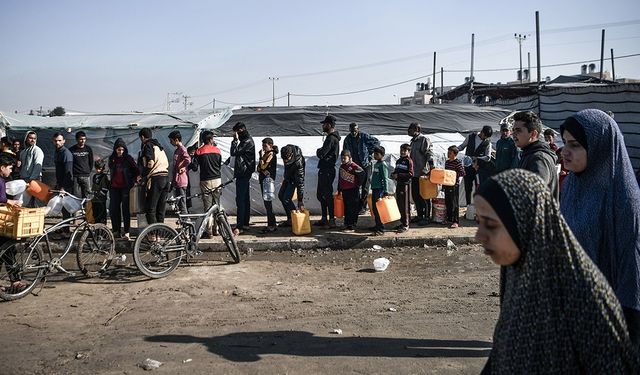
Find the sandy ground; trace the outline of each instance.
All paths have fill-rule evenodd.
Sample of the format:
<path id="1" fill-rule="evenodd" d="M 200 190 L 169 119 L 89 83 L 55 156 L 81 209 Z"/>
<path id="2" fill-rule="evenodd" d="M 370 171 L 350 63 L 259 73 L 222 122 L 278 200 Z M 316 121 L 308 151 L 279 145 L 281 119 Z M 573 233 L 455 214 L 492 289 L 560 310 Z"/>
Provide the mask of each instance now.
<path id="1" fill-rule="evenodd" d="M 498 270 L 476 245 L 459 248 L 411 248 L 269 252 L 255 252 L 238 265 L 228 264 L 223 253 L 208 254 L 208 259 L 182 266 L 166 279 L 148 280 L 127 264 L 116 266 L 102 279 L 51 277 L 40 292 L 18 301 L 0 303 L 1 324 L 0 353 L 3 374 L 129 374 L 146 372 L 137 365 L 149 357 L 164 363 L 153 373 L 174 374 L 375 374 L 479 374 L 490 350 L 492 334 L 498 311 Z M 385 256 L 392 261 L 385 272 L 373 272 L 372 259 Z"/>

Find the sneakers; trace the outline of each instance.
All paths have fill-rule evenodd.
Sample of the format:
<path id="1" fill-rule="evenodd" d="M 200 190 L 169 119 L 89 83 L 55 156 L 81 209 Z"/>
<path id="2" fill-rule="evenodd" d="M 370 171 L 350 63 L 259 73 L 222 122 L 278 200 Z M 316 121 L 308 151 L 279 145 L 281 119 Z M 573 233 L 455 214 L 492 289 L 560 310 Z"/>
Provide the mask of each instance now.
<path id="1" fill-rule="evenodd" d="M 290 220 L 285 220 L 287 221 L 281 222 L 282 223 L 278 224 L 278 227 L 284 228 L 289 227 L 293 226 L 292 225 Z"/>
<path id="2" fill-rule="evenodd" d="M 355 231 L 355 230 L 354 226 L 348 225 L 350 226 L 345 226 L 342 230 L 342 232 L 347 233 L 354 233 Z"/>
<path id="3" fill-rule="evenodd" d="M 405 226 L 401 226 L 395 231 L 398 233 L 403 233 L 408 231 L 409 227 Z"/>
<path id="4" fill-rule="evenodd" d="M 121 238 L 128 241 L 131 239 L 130 236 L 130 234 L 128 233 L 124 233 Z"/>
<path id="5" fill-rule="evenodd" d="M 277 227 L 273 226 L 267 226 L 261 230 L 261 233 L 265 234 L 270 233 L 277 231 Z"/>
<path id="6" fill-rule="evenodd" d="M 422 217 L 415 217 L 410 220 L 410 223 L 418 223 L 423 220 L 425 219 Z"/>
<path id="7" fill-rule="evenodd" d="M 452 223 L 449 228 L 454 229 L 459 227 L 459 224 L 457 223 Z"/>

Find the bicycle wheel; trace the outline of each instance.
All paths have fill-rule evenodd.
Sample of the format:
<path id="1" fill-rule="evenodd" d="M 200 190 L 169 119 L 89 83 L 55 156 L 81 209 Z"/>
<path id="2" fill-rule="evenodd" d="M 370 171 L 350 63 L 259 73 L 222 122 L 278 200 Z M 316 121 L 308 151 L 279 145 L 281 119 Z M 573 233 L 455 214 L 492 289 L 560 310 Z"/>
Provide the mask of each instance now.
<path id="1" fill-rule="evenodd" d="M 27 295 L 33 290 L 44 274 L 44 269 L 41 265 L 43 258 L 42 250 L 38 247 L 30 250 L 25 242 L 10 241 L 0 246 L 0 298 L 9 301 L 19 299 Z"/>
<path id="2" fill-rule="evenodd" d="M 78 243 L 77 250 L 77 263 L 79 268 L 86 277 L 94 277 L 98 276 L 106 270 L 110 265 L 112 260 L 115 256 L 115 241 L 112 231 L 104 224 L 99 223 L 87 226 Z"/>
<path id="3" fill-rule="evenodd" d="M 227 217 L 226 212 L 222 212 L 217 218 L 218 224 L 218 230 L 226 245 L 234 263 L 239 263 L 241 259 L 240 253 L 237 244 Z"/>
<path id="4" fill-rule="evenodd" d="M 161 278 L 167 276 L 176 269 L 181 261 L 182 253 L 185 249 L 186 244 L 180 238 L 177 231 L 168 225 L 161 223 L 155 223 L 144 229 L 137 237 L 134 247 L 134 260 L 137 267 L 142 273 L 151 278 Z"/>

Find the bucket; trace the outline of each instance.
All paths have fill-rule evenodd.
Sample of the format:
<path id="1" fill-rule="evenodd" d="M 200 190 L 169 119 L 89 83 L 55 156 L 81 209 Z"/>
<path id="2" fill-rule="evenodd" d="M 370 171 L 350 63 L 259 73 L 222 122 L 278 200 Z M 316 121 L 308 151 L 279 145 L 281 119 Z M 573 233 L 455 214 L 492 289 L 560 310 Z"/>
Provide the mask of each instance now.
<path id="1" fill-rule="evenodd" d="M 344 200 L 342 194 L 343 193 L 338 192 L 338 193 L 334 195 L 334 216 L 337 218 L 343 218 L 345 210 L 344 205 Z"/>
<path id="2" fill-rule="evenodd" d="M 395 198 L 396 197 L 390 196 L 385 197 L 376 202 L 376 206 L 380 216 L 380 221 L 384 224 L 392 222 L 400 219 L 401 217 Z"/>
<path id="3" fill-rule="evenodd" d="M 431 182 L 427 176 L 421 176 L 419 179 L 420 194 L 423 199 L 430 199 L 438 197 L 438 185 Z"/>
<path id="4" fill-rule="evenodd" d="M 432 221 L 436 222 L 437 223 L 442 223 L 445 221 L 446 217 L 446 210 L 445 199 L 443 198 L 435 198 L 433 199 L 432 200 Z"/>
<path id="5" fill-rule="evenodd" d="M 448 186 L 454 186 L 456 181 L 456 172 L 452 170 L 441 169 L 439 168 L 433 168 L 430 173 L 430 182 L 436 184 Z"/>
<path id="6" fill-rule="evenodd" d="M 305 235 L 311 233 L 310 214 L 308 210 L 301 211 L 295 210 L 291 213 L 292 232 L 296 235 Z"/>
<path id="7" fill-rule="evenodd" d="M 41 181 L 37 180 L 31 180 L 28 185 L 26 190 L 28 194 L 43 202 L 47 202 L 49 198 L 49 187 Z"/>

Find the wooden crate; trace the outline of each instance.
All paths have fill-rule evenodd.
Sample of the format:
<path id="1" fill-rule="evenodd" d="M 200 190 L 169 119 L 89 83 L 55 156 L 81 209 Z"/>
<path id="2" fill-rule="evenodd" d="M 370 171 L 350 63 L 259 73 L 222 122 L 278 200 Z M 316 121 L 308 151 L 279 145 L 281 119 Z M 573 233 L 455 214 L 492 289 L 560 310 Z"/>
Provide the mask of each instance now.
<path id="1" fill-rule="evenodd" d="M 0 206 L 0 236 L 13 238 L 17 239 L 36 236 L 42 233 L 44 228 L 44 219 L 46 207 L 38 208 L 28 208 L 4 206 Z"/>

